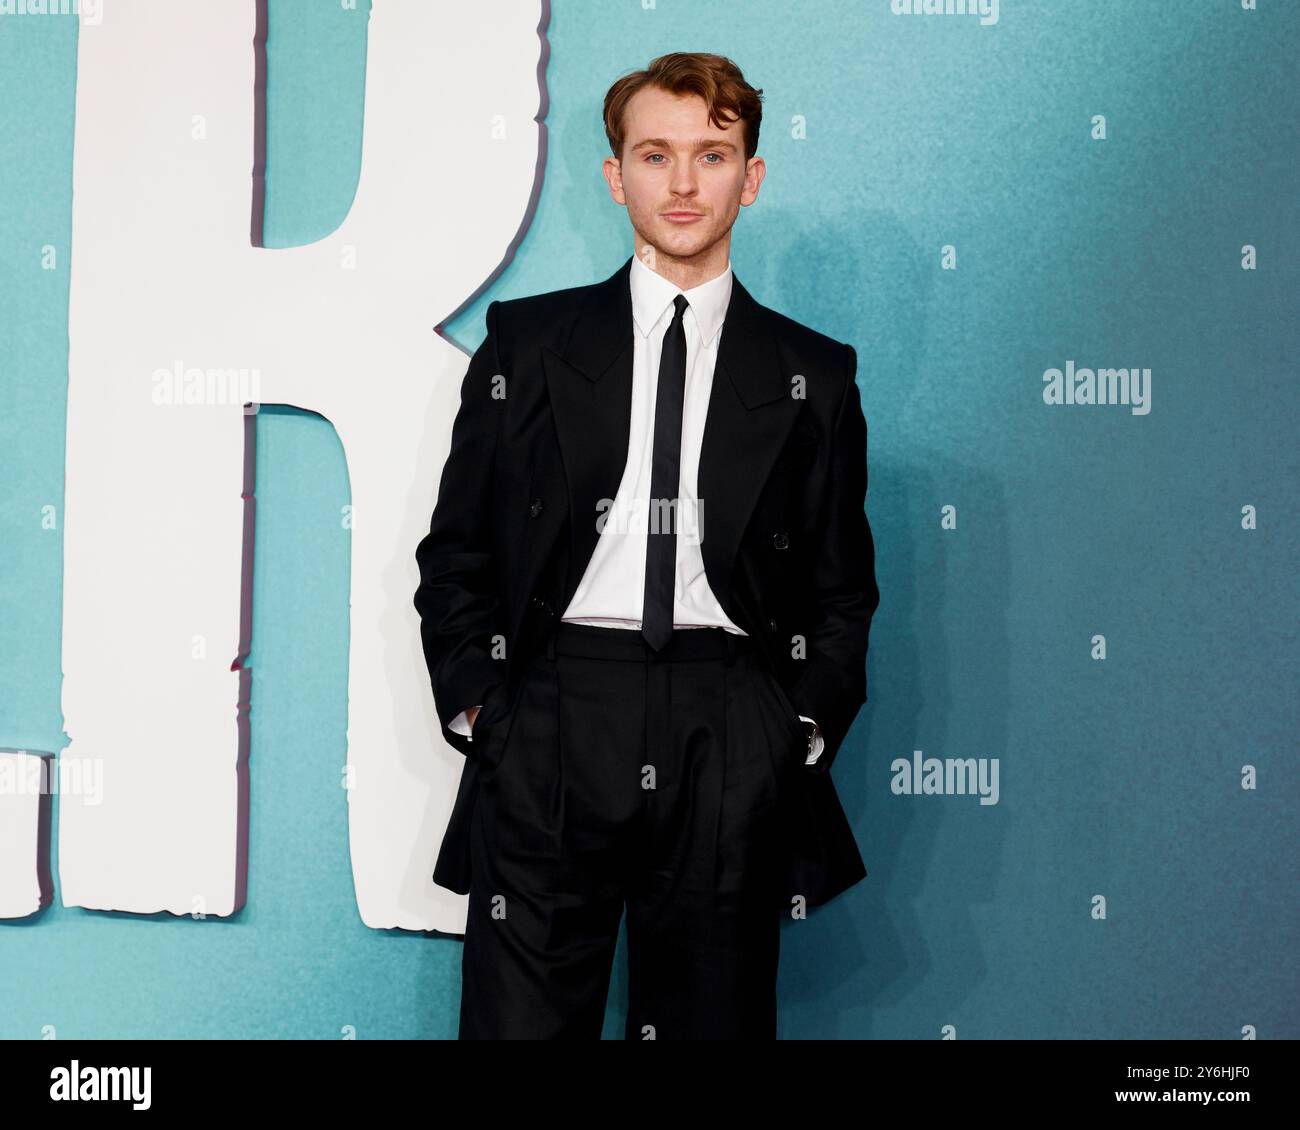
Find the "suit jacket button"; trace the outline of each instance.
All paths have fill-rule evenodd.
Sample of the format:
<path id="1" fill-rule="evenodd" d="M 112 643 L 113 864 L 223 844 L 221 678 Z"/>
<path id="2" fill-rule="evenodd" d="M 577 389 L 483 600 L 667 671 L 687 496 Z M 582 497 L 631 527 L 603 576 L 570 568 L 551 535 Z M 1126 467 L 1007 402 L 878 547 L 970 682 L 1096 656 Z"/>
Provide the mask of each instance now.
<path id="1" fill-rule="evenodd" d="M 773 535 L 773 544 L 777 550 L 783 550 L 787 548 L 789 544 L 789 538 L 787 532 L 778 532 Z"/>
<path id="2" fill-rule="evenodd" d="M 543 509 L 543 500 L 540 498 L 535 498 L 531 501 L 529 509 L 530 517 L 535 518 L 541 514 Z"/>

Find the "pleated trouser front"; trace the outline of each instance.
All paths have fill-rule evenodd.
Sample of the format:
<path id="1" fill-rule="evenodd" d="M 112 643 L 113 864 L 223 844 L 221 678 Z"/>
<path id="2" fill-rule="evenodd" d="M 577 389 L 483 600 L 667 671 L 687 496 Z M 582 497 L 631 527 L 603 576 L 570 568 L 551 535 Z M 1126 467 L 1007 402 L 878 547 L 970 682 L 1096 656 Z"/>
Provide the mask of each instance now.
<path id="1" fill-rule="evenodd" d="M 771 1039 L 775 1037 L 781 879 L 786 862 L 782 824 L 790 774 L 800 771 L 805 743 L 798 720 L 788 714 L 753 640 L 716 629 L 677 629 L 664 651 L 655 654 L 634 630 L 562 623 L 529 668 L 509 709 L 474 726 L 479 793 L 471 828 L 471 886 L 464 944 L 460 1033 L 462 1039 L 599 1039 L 620 923 L 626 910 L 629 999 L 626 1039 Z"/>

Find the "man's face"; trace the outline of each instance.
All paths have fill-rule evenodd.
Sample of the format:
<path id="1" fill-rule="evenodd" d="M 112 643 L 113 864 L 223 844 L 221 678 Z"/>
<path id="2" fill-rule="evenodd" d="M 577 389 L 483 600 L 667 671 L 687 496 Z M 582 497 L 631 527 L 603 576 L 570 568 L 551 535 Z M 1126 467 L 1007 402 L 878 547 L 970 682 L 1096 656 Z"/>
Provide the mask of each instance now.
<path id="1" fill-rule="evenodd" d="M 635 94 L 625 110 L 623 159 L 606 158 L 604 170 L 613 198 L 628 207 L 630 221 L 641 240 L 664 255 L 687 260 L 701 256 L 727 237 L 742 205 L 754 201 L 765 170 L 760 157 L 744 159 L 743 123 L 738 120 L 721 129 L 709 123 L 706 102 L 696 95 L 678 96 L 650 86 Z"/>

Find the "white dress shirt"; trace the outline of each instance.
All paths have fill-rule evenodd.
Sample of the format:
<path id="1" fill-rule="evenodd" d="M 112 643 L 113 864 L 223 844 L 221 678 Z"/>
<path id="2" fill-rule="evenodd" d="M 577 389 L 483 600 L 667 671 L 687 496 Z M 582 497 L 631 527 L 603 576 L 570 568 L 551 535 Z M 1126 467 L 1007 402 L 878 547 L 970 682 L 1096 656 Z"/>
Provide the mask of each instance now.
<path id="1" fill-rule="evenodd" d="M 604 527 L 573 596 L 561 617 L 563 621 L 640 631 L 643 611 L 655 410 L 662 341 L 674 315 L 674 297 L 683 293 L 689 303 L 683 317 L 687 353 L 679 473 L 673 629 L 718 627 L 737 635 L 747 635 L 726 614 L 708 584 L 699 543 L 708 523 L 707 509 L 697 498 L 698 468 L 721 331 L 732 292 L 732 265 L 714 278 L 686 291 L 649 268 L 634 254 L 629 278 L 634 326 L 634 352 L 628 456 L 616 496 L 604 514 Z M 451 730 L 469 737 L 470 730 L 464 711 L 451 722 Z M 819 729 L 806 763 L 816 762 L 825 744 Z"/>

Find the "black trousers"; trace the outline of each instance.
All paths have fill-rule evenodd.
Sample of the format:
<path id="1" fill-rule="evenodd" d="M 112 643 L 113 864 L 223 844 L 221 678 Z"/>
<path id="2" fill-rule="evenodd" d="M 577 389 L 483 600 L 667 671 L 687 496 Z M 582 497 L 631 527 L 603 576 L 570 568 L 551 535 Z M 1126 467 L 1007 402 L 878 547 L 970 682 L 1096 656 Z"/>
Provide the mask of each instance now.
<path id="1" fill-rule="evenodd" d="M 774 1039 L 782 867 L 788 866 L 782 824 L 790 776 L 800 771 L 807 745 L 799 720 L 788 715 L 754 641 L 715 628 L 677 629 L 663 652 L 654 653 L 635 630 L 562 623 L 528 670 L 508 709 L 484 704 L 472 733 L 481 784 L 472 822 L 471 884 L 464 944 L 460 1039 L 599 1039 L 621 917 L 627 912 L 629 1005 L 626 1039 Z"/>

